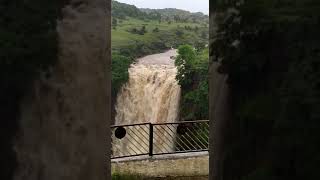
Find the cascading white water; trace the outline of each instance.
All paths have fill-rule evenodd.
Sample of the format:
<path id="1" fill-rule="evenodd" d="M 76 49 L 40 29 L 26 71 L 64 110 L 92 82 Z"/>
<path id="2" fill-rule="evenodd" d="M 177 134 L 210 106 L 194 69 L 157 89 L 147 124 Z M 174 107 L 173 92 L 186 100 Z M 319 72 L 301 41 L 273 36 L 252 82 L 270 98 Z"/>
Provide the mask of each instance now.
<path id="1" fill-rule="evenodd" d="M 156 123 L 173 122 L 177 119 L 178 103 L 180 92 L 180 88 L 177 84 L 175 79 L 176 69 L 165 65 L 143 65 L 139 64 L 137 65 L 133 65 L 129 71 L 130 76 L 129 81 L 123 88 L 117 100 L 116 111 L 116 124 L 131 124 L 147 122 Z"/>
<path id="2" fill-rule="evenodd" d="M 177 71 L 173 61 L 170 57 L 176 56 L 176 50 L 171 50 L 164 53 L 147 56 L 136 61 L 138 62 L 130 67 L 129 72 L 129 81 L 122 88 L 117 98 L 115 124 L 120 125 L 143 123 L 164 123 L 177 121 L 179 109 L 180 87 L 175 78 Z M 128 138 L 124 138 L 121 142 L 114 144 L 113 152 L 126 152 L 130 154 L 134 154 L 138 152 L 148 152 L 148 145 L 149 127 L 146 126 L 134 127 L 128 127 L 127 130 Z M 159 129 L 157 135 L 160 133 L 162 137 L 154 137 L 155 142 L 160 148 L 154 150 L 160 152 L 161 148 L 172 149 L 175 144 L 168 142 L 163 142 L 168 138 L 174 137 L 175 132 L 167 131 Z"/>

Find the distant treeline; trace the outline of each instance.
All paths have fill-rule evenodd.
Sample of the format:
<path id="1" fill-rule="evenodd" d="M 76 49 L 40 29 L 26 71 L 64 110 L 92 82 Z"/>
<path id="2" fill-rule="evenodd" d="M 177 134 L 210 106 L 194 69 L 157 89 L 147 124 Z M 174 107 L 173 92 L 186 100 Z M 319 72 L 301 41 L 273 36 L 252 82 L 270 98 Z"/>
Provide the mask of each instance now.
<path id="1" fill-rule="evenodd" d="M 202 13 L 201 12 L 197 13 L 193 13 L 186 11 L 172 8 L 160 9 L 140 9 L 133 5 L 122 3 L 112 0 L 112 17 L 120 19 L 125 19 L 126 17 L 130 17 L 145 20 L 152 20 L 172 22 L 190 22 L 195 23 L 204 22 L 208 23 L 209 19 L 209 16 Z"/>

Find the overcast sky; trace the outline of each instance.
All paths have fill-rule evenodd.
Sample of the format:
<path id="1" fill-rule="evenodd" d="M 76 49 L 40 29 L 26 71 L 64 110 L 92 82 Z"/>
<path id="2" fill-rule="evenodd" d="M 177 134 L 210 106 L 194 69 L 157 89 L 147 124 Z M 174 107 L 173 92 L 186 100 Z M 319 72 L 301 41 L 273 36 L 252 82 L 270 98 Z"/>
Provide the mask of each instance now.
<path id="1" fill-rule="evenodd" d="M 137 6 L 139 8 L 148 8 L 157 9 L 170 8 L 174 8 L 186 10 L 193 12 L 202 12 L 206 14 L 209 14 L 209 0 L 115 0 L 117 1 L 133 5 Z"/>

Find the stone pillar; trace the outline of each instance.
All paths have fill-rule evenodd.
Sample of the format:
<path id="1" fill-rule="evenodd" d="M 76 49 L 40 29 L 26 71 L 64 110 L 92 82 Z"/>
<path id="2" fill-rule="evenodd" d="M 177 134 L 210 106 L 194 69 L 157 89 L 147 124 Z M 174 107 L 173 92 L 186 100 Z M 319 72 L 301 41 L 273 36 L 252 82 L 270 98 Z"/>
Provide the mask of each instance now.
<path id="1" fill-rule="evenodd" d="M 229 133 L 227 127 L 230 123 L 231 118 L 230 93 L 230 88 L 227 83 L 228 76 L 226 74 L 222 74 L 218 72 L 218 68 L 221 62 L 213 61 L 214 58 L 212 53 L 210 53 L 209 81 L 209 106 L 210 112 L 209 116 L 210 122 L 210 141 L 209 145 L 210 153 L 209 159 L 210 157 L 209 172 L 210 170 L 209 180 L 223 180 L 224 159 L 225 145 L 226 139 Z M 225 14 L 219 12 L 215 7 L 211 7 L 215 4 L 211 3 L 210 6 L 210 44 L 214 41 L 214 37 L 217 29 L 217 20 Z"/>
<path id="2" fill-rule="evenodd" d="M 16 141 L 15 148 L 18 160 L 18 168 L 15 175 L 15 180 L 106 180 L 110 174 L 110 161 L 109 157 L 110 149 L 110 94 L 111 69 L 110 50 L 110 1 L 100 0 L 70 0 L 69 4 L 63 9 L 63 17 L 58 23 L 57 29 L 59 36 L 59 58 L 56 66 L 51 69 L 50 73 L 46 74 L 34 84 L 33 89 L 24 100 L 21 106 L 21 112 L 20 129 Z"/>

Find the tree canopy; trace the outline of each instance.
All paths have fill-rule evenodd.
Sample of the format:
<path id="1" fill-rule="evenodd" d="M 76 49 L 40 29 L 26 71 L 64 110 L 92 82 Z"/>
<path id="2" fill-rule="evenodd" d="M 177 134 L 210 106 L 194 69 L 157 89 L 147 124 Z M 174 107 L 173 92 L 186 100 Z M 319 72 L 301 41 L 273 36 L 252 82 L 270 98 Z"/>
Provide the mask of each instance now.
<path id="1" fill-rule="evenodd" d="M 198 49 L 198 51 L 193 47 L 189 45 L 181 45 L 178 49 L 178 55 L 175 60 L 175 65 L 178 71 L 176 78 L 182 90 L 182 98 L 180 105 L 181 113 L 180 115 L 182 119 L 208 119 L 208 69 L 209 55 L 208 48 L 202 49 Z"/>

